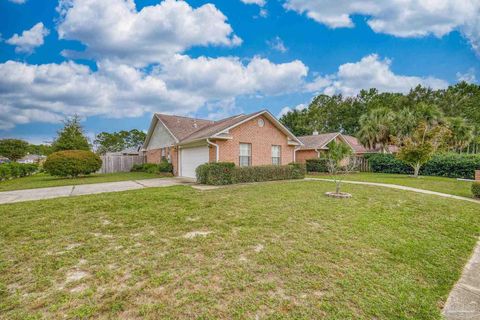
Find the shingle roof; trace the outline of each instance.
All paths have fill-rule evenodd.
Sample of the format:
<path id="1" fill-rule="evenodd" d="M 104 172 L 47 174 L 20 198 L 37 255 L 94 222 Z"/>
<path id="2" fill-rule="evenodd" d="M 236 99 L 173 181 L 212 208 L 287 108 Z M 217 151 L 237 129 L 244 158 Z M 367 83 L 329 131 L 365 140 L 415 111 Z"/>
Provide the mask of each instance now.
<path id="1" fill-rule="evenodd" d="M 355 153 L 366 153 L 371 152 L 373 151 L 366 148 L 360 143 L 356 137 L 351 136 L 347 135 L 343 135 L 343 136 L 352 147 L 354 149 Z"/>
<path id="2" fill-rule="evenodd" d="M 379 146 L 373 149 L 369 149 L 365 147 L 360 143 L 356 137 L 351 136 L 347 135 L 343 135 L 344 139 L 345 138 L 355 151 L 355 153 L 359 154 L 364 153 L 376 153 L 381 151 L 381 147 Z M 394 145 L 390 145 L 388 146 L 389 152 L 394 153 L 398 152 L 398 147 Z"/>
<path id="3" fill-rule="evenodd" d="M 324 133 L 326 134 L 322 134 L 307 136 L 302 136 L 297 138 L 304 144 L 301 148 L 302 149 L 325 149 L 326 145 L 327 144 L 338 135 L 340 134 L 338 133 Z"/>
<path id="4" fill-rule="evenodd" d="M 242 114 L 238 115 L 218 121 L 217 121 L 210 125 L 204 127 L 185 138 L 182 142 L 190 142 L 198 140 L 205 139 L 230 127 L 247 119 L 263 112 L 264 111 L 253 113 L 248 115 Z"/>
<path id="5" fill-rule="evenodd" d="M 263 114 L 276 120 L 275 117 L 265 110 L 262 110 L 257 112 L 249 114 L 241 114 L 237 115 L 217 121 L 214 121 L 202 119 L 197 119 L 179 116 L 168 115 L 157 113 L 156 112 L 155 117 L 162 122 L 178 141 L 176 142 L 183 144 L 205 139 L 209 138 L 216 135 L 229 128 L 241 123 L 243 121 L 254 117 Z M 279 124 L 284 132 L 288 133 L 292 140 L 297 140 L 297 138 L 286 129 L 283 125 Z M 149 129 L 149 134 L 151 134 L 153 126 Z M 149 139 L 147 134 L 147 144 Z"/>
<path id="6" fill-rule="evenodd" d="M 180 141 L 184 139 L 188 136 L 197 131 L 209 125 L 214 124 L 214 121 L 184 117 L 180 116 L 167 115 L 163 114 L 156 113 L 155 115 L 162 121 L 176 138 Z"/>

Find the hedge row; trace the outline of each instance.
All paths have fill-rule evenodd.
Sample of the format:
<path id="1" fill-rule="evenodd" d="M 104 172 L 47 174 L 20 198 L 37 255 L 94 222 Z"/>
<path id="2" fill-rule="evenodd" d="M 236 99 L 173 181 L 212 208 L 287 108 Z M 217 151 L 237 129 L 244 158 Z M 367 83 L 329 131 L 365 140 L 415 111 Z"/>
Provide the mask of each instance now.
<path id="1" fill-rule="evenodd" d="M 256 182 L 280 180 L 299 179 L 303 179 L 305 176 L 305 166 L 298 164 L 291 164 L 283 166 L 275 166 L 271 165 L 267 166 L 237 167 L 232 163 L 225 162 L 223 163 L 210 163 L 199 166 L 196 170 L 197 182 L 210 185 L 224 185 L 240 183 Z"/>
<path id="2" fill-rule="evenodd" d="M 327 161 L 327 159 L 321 158 L 319 159 L 310 159 L 306 160 L 306 168 L 307 172 L 328 172 Z"/>
<path id="3" fill-rule="evenodd" d="M 480 198 L 480 182 L 474 182 L 472 185 L 472 193 L 474 197 L 479 198 Z"/>
<path id="4" fill-rule="evenodd" d="M 10 163 L 0 164 L 0 181 L 27 176 L 36 173 L 39 169 L 38 165 L 34 164 L 23 164 L 12 162 Z"/>
<path id="5" fill-rule="evenodd" d="M 473 179 L 475 170 L 480 170 L 480 155 L 461 154 L 451 153 L 447 153 L 445 154 L 437 154 L 427 163 L 422 168 L 420 172 L 421 175 L 430 176 L 438 176 L 456 178 Z M 371 172 L 406 174 L 412 174 L 413 170 L 410 166 L 399 160 L 394 155 L 388 154 L 371 154 L 366 156 L 369 162 Z"/>
<path id="6" fill-rule="evenodd" d="M 166 159 L 162 159 L 160 163 L 160 164 L 149 163 L 139 164 L 134 164 L 131 170 L 133 172 L 138 172 L 157 173 L 172 173 L 173 171 L 173 167 L 171 163 L 169 163 Z"/>

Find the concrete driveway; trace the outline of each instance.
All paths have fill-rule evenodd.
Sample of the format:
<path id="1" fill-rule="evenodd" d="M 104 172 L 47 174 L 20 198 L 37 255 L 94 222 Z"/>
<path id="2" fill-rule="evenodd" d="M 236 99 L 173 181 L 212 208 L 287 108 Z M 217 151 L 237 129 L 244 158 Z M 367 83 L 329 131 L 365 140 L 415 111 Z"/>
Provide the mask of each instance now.
<path id="1" fill-rule="evenodd" d="M 0 204 L 14 203 L 18 202 L 66 197 L 93 194 L 115 192 L 139 189 L 154 187 L 165 187 L 179 185 L 191 185 L 195 183 L 193 179 L 175 178 L 163 178 L 159 179 L 153 179 L 139 180 L 123 181 L 107 183 L 88 184 L 82 185 L 31 189 L 1 192 L 0 193 Z"/>

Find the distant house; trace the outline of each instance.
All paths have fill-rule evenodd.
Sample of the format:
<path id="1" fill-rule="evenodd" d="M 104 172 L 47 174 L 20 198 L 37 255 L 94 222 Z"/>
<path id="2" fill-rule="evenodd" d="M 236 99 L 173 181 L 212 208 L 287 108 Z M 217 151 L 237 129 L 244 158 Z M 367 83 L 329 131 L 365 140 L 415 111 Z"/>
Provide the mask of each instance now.
<path id="1" fill-rule="evenodd" d="M 2 156 L 0 156 L 0 164 L 3 163 L 7 163 L 11 161 L 7 158 Z"/>
<path id="2" fill-rule="evenodd" d="M 333 141 L 347 144 L 352 150 L 354 155 L 359 157 L 369 153 L 377 153 L 381 152 L 381 148 L 370 149 L 366 148 L 359 142 L 357 138 L 337 132 L 338 133 L 328 133 L 320 134 L 314 131 L 313 135 L 307 136 L 300 136 L 298 138 L 303 144 L 297 152 L 296 158 L 299 163 L 304 163 L 309 159 L 320 158 L 324 153 L 328 151 L 328 144 Z M 390 152 L 396 152 L 397 148 L 394 146 L 389 146 Z"/>
<path id="3" fill-rule="evenodd" d="M 32 164 L 39 163 L 45 160 L 48 157 L 41 155 L 29 154 L 22 158 L 17 161 L 19 163 L 28 164 Z"/>
<path id="4" fill-rule="evenodd" d="M 266 109 L 252 114 L 243 114 L 216 121 L 161 114 L 154 114 L 143 148 L 148 163 L 159 163 L 162 158 L 168 159 L 172 163 L 175 175 L 186 177 L 195 177 L 195 170 L 199 165 L 210 162 L 232 162 L 239 166 L 278 165 L 288 164 L 295 161 L 295 152 L 301 145 L 301 141 L 284 126 Z"/>

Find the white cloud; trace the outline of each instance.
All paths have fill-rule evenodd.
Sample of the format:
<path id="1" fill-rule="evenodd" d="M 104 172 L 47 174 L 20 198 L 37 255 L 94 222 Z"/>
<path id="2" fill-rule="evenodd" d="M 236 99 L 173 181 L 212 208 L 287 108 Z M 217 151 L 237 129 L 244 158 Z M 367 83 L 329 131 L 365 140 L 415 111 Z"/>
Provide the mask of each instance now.
<path id="1" fill-rule="evenodd" d="M 25 0 L 9 0 L 10 2 L 18 4 L 23 4 L 27 1 Z"/>
<path id="2" fill-rule="evenodd" d="M 280 37 L 276 36 L 274 39 L 266 41 L 270 48 L 271 48 L 282 53 L 284 53 L 289 50 L 288 49 L 285 45 L 283 41 Z"/>
<path id="3" fill-rule="evenodd" d="M 412 88 L 421 85 L 436 89 L 448 87 L 447 81 L 432 77 L 422 77 L 399 75 L 395 74 L 391 69 L 391 65 L 392 61 L 388 59 L 381 60 L 378 55 L 374 54 L 364 57 L 360 61 L 353 63 L 347 63 L 340 66 L 337 73 L 323 77 L 319 76 L 313 82 L 306 85 L 306 91 L 311 91 L 322 92 L 330 95 L 340 93 L 349 96 L 357 95 L 361 89 L 377 88 L 380 92 L 407 92 Z"/>
<path id="4" fill-rule="evenodd" d="M 284 7 L 288 10 L 292 10 L 302 14 L 304 13 L 310 18 L 331 28 L 348 27 L 354 26 L 351 16 L 356 14 L 368 16 L 367 23 L 375 32 L 388 34 L 400 37 L 421 37 L 429 35 L 441 37 L 455 30 L 461 31 L 470 42 L 475 50 L 480 54 L 480 0 L 391 0 L 387 1 L 365 0 L 286 0 Z"/>
<path id="5" fill-rule="evenodd" d="M 199 94 L 210 99 L 223 99 L 238 95 L 264 94 L 271 95 L 281 94 L 298 90 L 303 85 L 304 79 L 308 73 L 308 69 L 302 62 L 297 60 L 287 63 L 275 64 L 264 58 L 255 57 L 246 64 L 242 63 L 238 57 L 225 57 L 215 58 L 200 57 L 195 59 L 182 55 L 177 55 L 155 71 L 172 88 L 180 88 L 189 92 Z"/>
<path id="6" fill-rule="evenodd" d="M 458 81 L 464 81 L 468 83 L 476 83 L 476 80 L 475 69 L 471 68 L 465 73 L 463 73 L 457 72 L 456 75 Z"/>
<path id="7" fill-rule="evenodd" d="M 256 57 L 244 65 L 238 58 L 208 58 L 202 57 L 195 59 L 185 56 L 177 55 L 170 59 L 165 66 L 157 66 L 150 73 L 133 67 L 104 60 L 98 63 L 98 71 L 92 71 L 89 67 L 72 62 L 53 64 L 33 65 L 11 61 L 0 64 L 0 130 L 10 129 L 17 125 L 32 122 L 57 122 L 64 117 L 75 113 L 85 117 L 92 116 L 117 117 L 135 117 L 154 111 L 182 114 L 192 113 L 205 106 L 212 114 L 225 112 L 234 105 L 230 103 L 239 95 L 266 94 L 281 94 L 301 87 L 308 70 L 300 61 L 282 64 L 273 64 L 268 60 Z"/>
<path id="8" fill-rule="evenodd" d="M 133 0 L 61 0 L 57 9 L 61 18 L 57 28 L 61 39 L 78 40 L 87 46 L 86 52 L 80 52 L 65 51 L 64 55 L 70 57 L 85 56 L 97 59 L 107 59 L 138 66 L 142 66 L 152 63 L 159 63 L 167 56 L 184 51 L 193 46 L 206 46 L 211 45 L 234 46 L 241 44 L 242 40 L 238 36 L 234 35 L 225 15 L 212 4 L 206 4 L 194 9 L 185 1 L 165 0 L 154 6 L 147 6 L 138 12 Z"/>
<path id="9" fill-rule="evenodd" d="M 305 104 L 299 104 L 292 109 L 292 108 L 287 106 L 281 109 L 282 110 L 278 113 L 277 118 L 281 118 L 284 115 L 294 110 L 301 111 L 307 108 L 309 106 Z"/>
<path id="10" fill-rule="evenodd" d="M 31 53 L 38 47 L 44 44 L 44 38 L 49 34 L 49 30 L 44 26 L 42 22 L 39 22 L 30 29 L 23 31 L 21 35 L 15 34 L 9 39 L 5 43 L 16 46 L 15 51 L 18 53 Z"/>
<path id="11" fill-rule="evenodd" d="M 254 4 L 260 6 L 264 6 L 266 4 L 266 0 L 241 0 L 243 3 L 248 4 Z"/>

